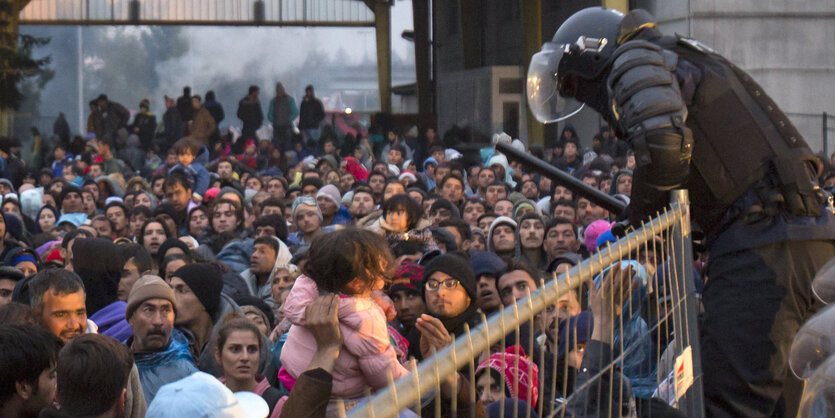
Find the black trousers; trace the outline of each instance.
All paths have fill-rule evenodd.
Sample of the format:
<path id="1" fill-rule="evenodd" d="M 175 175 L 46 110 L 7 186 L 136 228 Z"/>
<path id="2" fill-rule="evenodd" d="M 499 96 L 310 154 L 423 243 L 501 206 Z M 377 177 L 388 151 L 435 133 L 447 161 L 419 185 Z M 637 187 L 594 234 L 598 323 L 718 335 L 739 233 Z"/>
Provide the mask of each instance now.
<path id="1" fill-rule="evenodd" d="M 835 255 L 835 243 L 828 241 L 787 241 L 711 258 L 707 268 L 708 280 L 703 293 L 704 310 L 701 331 L 703 379 L 707 415 L 714 417 L 748 417 L 795 416 L 802 389 L 788 368 L 788 354 L 793 338 L 801 325 L 824 305 L 814 295 L 810 286 L 818 269 Z"/>

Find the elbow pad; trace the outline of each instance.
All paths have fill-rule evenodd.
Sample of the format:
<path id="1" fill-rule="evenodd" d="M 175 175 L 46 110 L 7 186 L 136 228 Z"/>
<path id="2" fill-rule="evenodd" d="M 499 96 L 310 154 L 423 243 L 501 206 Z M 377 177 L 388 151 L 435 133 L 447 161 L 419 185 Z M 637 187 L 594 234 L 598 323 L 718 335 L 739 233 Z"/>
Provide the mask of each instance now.
<path id="1" fill-rule="evenodd" d="M 693 146 L 692 132 L 685 125 L 687 109 L 681 94 L 675 73 L 678 56 L 654 44 L 640 40 L 634 40 L 625 43 L 615 51 L 612 69 L 607 81 L 612 110 L 620 131 L 624 132 L 635 153 L 637 165 L 643 169 L 649 186 L 658 190 L 670 190 L 680 186 L 687 179 Z"/>

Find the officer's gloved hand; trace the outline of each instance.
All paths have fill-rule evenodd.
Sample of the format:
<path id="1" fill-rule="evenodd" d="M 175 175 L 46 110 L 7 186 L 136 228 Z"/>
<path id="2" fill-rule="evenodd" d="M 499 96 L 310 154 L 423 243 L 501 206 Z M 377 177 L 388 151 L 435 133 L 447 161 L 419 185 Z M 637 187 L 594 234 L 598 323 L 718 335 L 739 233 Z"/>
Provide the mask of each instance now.
<path id="1" fill-rule="evenodd" d="M 623 237 L 628 233 L 633 230 L 628 220 L 621 220 L 613 224 L 611 229 L 612 233 L 615 237 L 619 239 Z"/>

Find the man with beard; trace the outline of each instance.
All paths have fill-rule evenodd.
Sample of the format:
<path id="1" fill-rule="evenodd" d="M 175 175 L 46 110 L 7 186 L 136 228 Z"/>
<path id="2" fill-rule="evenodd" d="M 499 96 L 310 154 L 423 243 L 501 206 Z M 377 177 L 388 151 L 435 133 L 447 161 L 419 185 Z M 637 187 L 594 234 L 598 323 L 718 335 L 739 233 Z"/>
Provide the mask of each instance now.
<path id="1" fill-rule="evenodd" d="M 519 218 L 518 239 L 520 243 L 522 253 L 521 256 L 529 265 L 542 271 L 547 267 L 549 259 L 543 250 L 543 243 L 545 232 L 545 226 L 541 217 L 535 213 L 528 213 Z"/>
<path id="2" fill-rule="evenodd" d="M 57 361 L 57 356 L 62 344 L 58 338 L 41 328 L 34 325 L 8 325 L 0 328 L 0 400 L 0 417 L 38 417 L 41 410 L 52 406 L 56 389 L 55 369 Z"/>
<path id="3" fill-rule="evenodd" d="M 83 283 L 79 276 L 71 271 L 59 269 L 50 269 L 37 274 L 29 284 L 30 298 L 30 305 L 37 315 L 42 326 L 65 342 L 76 336 L 89 332 L 96 333 L 96 327 L 92 322 L 88 322 L 86 306 L 86 295 Z"/>
<path id="4" fill-rule="evenodd" d="M 133 286 L 128 297 L 125 316 L 133 330 L 133 334 L 126 342 L 133 352 L 145 399 L 150 404 L 160 387 L 166 384 L 180 379 L 197 371 L 193 358 L 188 349 L 188 342 L 184 334 L 174 328 L 176 304 L 173 289 L 159 277 L 148 275 L 140 278 Z"/>
<path id="5" fill-rule="evenodd" d="M 370 188 L 366 186 L 360 186 L 355 189 L 353 194 L 349 211 L 351 214 L 353 222 L 355 223 L 375 210 L 374 194 Z"/>

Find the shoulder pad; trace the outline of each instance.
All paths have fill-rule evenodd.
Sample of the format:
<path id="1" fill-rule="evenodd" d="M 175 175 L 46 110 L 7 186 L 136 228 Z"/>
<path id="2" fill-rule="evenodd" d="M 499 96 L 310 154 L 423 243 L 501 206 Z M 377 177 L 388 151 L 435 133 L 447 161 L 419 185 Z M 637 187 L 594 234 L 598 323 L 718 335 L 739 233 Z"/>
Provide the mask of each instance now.
<path id="1" fill-rule="evenodd" d="M 680 34 L 676 34 L 678 44 L 697 51 L 705 53 L 717 53 L 714 49 L 710 47 L 698 40 L 692 38 L 686 37 Z"/>

